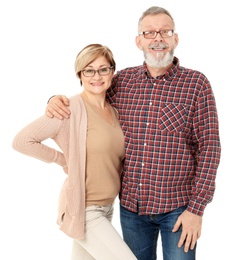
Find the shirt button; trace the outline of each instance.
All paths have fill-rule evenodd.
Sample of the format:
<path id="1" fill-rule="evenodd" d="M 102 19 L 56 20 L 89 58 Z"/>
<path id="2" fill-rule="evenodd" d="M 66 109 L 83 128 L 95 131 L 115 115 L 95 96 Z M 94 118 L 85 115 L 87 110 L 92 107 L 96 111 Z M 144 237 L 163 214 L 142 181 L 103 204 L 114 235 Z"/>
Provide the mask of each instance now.
<path id="1" fill-rule="evenodd" d="M 144 143 L 144 147 L 145 146 L 148 144 Z"/>
<path id="2" fill-rule="evenodd" d="M 142 167 L 143 166 L 146 164 L 142 163 Z"/>
<path id="3" fill-rule="evenodd" d="M 149 104 L 151 107 L 152 103 L 152 102 L 150 102 Z"/>
<path id="4" fill-rule="evenodd" d="M 139 186 L 142 186 L 142 183 L 140 183 Z"/>
<path id="5" fill-rule="evenodd" d="M 150 123 L 147 123 L 147 127 L 149 124 Z"/>

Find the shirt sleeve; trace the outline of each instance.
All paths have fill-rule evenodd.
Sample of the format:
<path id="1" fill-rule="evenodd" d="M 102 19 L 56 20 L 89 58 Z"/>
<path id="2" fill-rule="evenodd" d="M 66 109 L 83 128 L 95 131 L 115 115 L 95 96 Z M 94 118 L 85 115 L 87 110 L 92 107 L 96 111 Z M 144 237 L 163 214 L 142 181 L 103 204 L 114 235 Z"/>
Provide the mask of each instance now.
<path id="1" fill-rule="evenodd" d="M 207 204 L 212 201 L 215 189 L 215 182 L 217 169 L 220 161 L 221 149 L 219 133 L 219 127 L 217 110 L 214 95 L 209 82 L 205 81 L 201 92 L 198 99 L 197 105 L 194 116 L 193 125 L 193 141 L 198 144 L 197 160 L 196 173 L 193 187 L 192 188 L 192 196 L 187 209 L 191 212 L 199 215 L 203 215 L 204 210 Z"/>

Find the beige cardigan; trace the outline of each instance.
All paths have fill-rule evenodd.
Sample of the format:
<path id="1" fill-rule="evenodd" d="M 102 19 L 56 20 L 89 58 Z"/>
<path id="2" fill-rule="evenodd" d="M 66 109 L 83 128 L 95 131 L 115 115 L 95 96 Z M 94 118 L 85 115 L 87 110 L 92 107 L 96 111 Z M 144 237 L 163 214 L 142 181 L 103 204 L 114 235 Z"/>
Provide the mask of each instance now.
<path id="1" fill-rule="evenodd" d="M 63 185 L 59 199 L 59 205 L 57 222 L 59 225 L 61 230 L 69 236 L 73 238 L 80 239 L 84 239 L 85 205 L 85 172 L 86 150 L 87 117 L 85 105 L 80 95 L 75 95 L 70 100 L 70 106 L 71 114 L 70 119 L 59 120 L 55 118 L 51 119 L 46 116 L 41 117 L 28 125 L 17 134 L 13 141 L 12 145 L 14 149 L 20 152 L 44 161 L 49 163 L 53 162 L 59 164 L 65 169 L 68 167 L 68 175 Z M 61 148 L 62 152 L 43 144 L 42 141 L 51 137 L 58 145 Z"/>

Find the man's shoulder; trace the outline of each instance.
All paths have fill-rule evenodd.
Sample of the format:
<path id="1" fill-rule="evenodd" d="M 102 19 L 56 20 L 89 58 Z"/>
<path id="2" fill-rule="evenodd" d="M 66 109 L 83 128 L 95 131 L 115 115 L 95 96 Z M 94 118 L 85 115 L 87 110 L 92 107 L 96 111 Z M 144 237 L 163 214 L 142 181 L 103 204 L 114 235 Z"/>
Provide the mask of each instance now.
<path id="1" fill-rule="evenodd" d="M 116 85 L 116 82 L 121 83 L 127 83 L 125 82 L 134 79 L 136 80 L 137 79 L 144 74 L 144 70 L 143 65 L 138 65 L 140 66 L 136 66 L 128 67 L 124 69 L 117 71 L 117 72 L 114 76 L 113 83 L 114 81 Z"/>
<path id="2" fill-rule="evenodd" d="M 204 73 L 200 71 L 195 69 L 189 68 L 183 66 L 179 66 L 179 72 L 183 75 L 193 77 L 207 78 L 206 77 Z"/>
<path id="3" fill-rule="evenodd" d="M 122 74 L 126 74 L 131 73 L 138 72 L 143 69 L 143 65 L 138 65 L 140 66 L 135 66 L 124 68 L 126 69 L 122 69 L 118 71 L 117 72 L 117 73 Z"/>

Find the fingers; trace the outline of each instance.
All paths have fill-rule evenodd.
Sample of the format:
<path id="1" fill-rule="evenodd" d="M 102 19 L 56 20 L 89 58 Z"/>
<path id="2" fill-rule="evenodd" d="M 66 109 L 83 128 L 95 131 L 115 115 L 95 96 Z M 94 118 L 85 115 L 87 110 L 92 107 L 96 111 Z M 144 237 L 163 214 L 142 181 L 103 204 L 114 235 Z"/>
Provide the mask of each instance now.
<path id="1" fill-rule="evenodd" d="M 172 230 L 172 232 L 177 232 L 178 231 L 181 224 L 182 224 L 180 220 L 180 219 L 179 217 L 175 224 Z"/>
<path id="2" fill-rule="evenodd" d="M 179 241 L 178 242 L 178 246 L 179 248 L 183 246 L 184 246 L 184 252 L 188 252 L 190 248 L 192 251 L 195 247 L 196 243 L 200 236 L 201 235 L 202 217 L 189 212 L 186 209 L 178 218 L 174 226 L 172 231 L 174 232 L 178 231 L 179 227 L 182 226 L 182 230 Z"/>
<path id="3" fill-rule="evenodd" d="M 69 101 L 67 97 L 65 96 L 60 96 L 62 101 L 64 105 L 69 106 Z"/>
<path id="4" fill-rule="evenodd" d="M 46 115 L 51 118 L 54 117 L 59 118 L 57 119 L 69 118 L 70 112 L 69 108 L 68 110 L 69 101 L 67 97 L 65 96 L 58 95 L 51 98 L 46 108 Z"/>
<path id="5" fill-rule="evenodd" d="M 179 248 L 183 246 L 184 244 L 184 252 L 188 253 L 187 252 L 190 250 L 188 249 L 193 250 L 195 247 L 196 243 L 200 236 L 201 235 L 191 233 L 187 233 L 187 234 L 184 232 L 183 231 L 180 237 L 180 241 L 179 239 L 178 246 Z"/>
<path id="6" fill-rule="evenodd" d="M 178 242 L 178 247 L 182 247 L 184 244 L 184 252 L 188 253 L 186 252 L 188 252 L 191 245 L 192 237 L 192 236 L 193 235 L 189 234 L 185 237 L 180 237 L 179 244 Z"/>
<path id="7" fill-rule="evenodd" d="M 54 117 L 58 118 L 59 119 L 69 118 L 69 114 L 70 112 L 67 108 L 67 110 L 63 108 L 58 107 L 60 106 L 55 106 L 55 109 L 53 106 L 49 105 L 48 107 L 47 105 L 46 111 L 46 115 L 51 118 Z"/>
<path id="8" fill-rule="evenodd" d="M 45 111 L 45 113 L 48 117 L 53 118 L 54 116 L 52 113 L 51 114 L 47 108 Z"/>
<path id="9" fill-rule="evenodd" d="M 189 247 L 188 248 L 188 249 L 193 250 L 195 247 L 196 243 L 199 238 L 198 236 L 196 237 L 192 237 L 192 239 Z"/>

